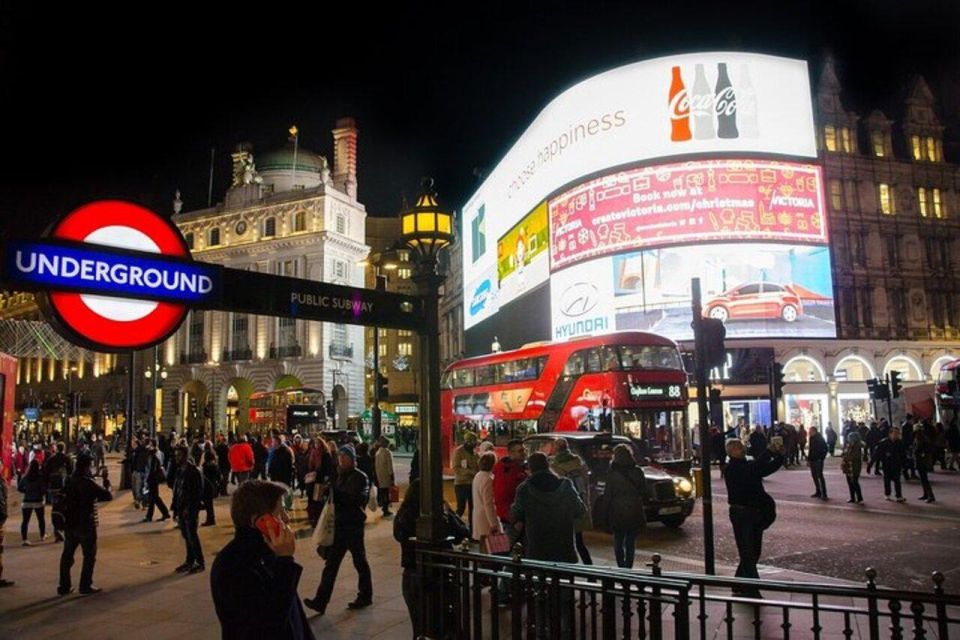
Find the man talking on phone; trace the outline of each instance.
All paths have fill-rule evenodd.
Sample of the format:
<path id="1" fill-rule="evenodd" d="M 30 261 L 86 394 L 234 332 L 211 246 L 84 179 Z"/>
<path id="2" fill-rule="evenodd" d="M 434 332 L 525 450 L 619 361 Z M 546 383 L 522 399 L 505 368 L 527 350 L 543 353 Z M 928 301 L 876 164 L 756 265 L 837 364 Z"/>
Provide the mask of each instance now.
<path id="1" fill-rule="evenodd" d="M 298 640 L 314 640 L 313 635 L 297 592 L 303 567 L 294 561 L 295 537 L 288 525 L 289 518 L 282 504 L 287 488 L 269 481 L 249 480 L 239 486 L 232 496 L 231 515 L 235 528 L 235 537 L 215 558 L 211 573 L 211 589 L 217 616 L 221 622 L 223 640 L 263 640 L 267 639 Z"/>

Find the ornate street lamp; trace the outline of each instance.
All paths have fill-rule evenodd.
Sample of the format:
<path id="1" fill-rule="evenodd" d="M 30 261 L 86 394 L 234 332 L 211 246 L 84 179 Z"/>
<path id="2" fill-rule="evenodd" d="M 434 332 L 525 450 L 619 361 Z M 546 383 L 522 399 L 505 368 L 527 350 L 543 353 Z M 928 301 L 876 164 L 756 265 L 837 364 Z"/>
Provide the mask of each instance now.
<path id="1" fill-rule="evenodd" d="M 432 179 L 424 177 L 415 205 L 401 212 L 401 241 L 411 250 L 414 267 L 412 278 L 424 303 L 425 325 L 420 334 L 421 423 L 420 427 L 421 513 L 417 525 L 417 538 L 427 542 L 441 542 L 445 538 L 442 520 L 442 479 L 441 456 L 439 336 L 439 321 L 438 316 L 439 290 L 445 278 L 437 270 L 439 252 L 454 241 L 453 214 L 440 208 L 437 201 Z"/>

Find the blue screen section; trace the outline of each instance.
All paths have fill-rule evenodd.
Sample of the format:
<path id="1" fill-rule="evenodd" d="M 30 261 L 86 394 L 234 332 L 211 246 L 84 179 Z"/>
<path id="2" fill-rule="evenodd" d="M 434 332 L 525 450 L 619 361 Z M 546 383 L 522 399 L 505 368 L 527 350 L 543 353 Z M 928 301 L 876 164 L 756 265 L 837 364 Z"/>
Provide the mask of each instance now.
<path id="1" fill-rule="evenodd" d="M 121 297 L 134 298 L 141 297 L 188 303 L 210 300 L 219 294 L 219 269 L 215 266 L 202 263 L 155 258 L 149 254 L 112 252 L 108 247 L 90 248 L 49 243 L 12 241 L 7 244 L 4 267 L 7 278 L 15 282 L 51 290 L 80 290 Z"/>

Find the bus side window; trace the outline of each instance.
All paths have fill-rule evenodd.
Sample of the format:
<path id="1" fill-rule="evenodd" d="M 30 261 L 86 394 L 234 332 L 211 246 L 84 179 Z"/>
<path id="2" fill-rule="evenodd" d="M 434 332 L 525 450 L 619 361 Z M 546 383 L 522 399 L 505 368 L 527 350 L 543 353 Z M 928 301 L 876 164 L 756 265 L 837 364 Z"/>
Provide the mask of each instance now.
<path id="1" fill-rule="evenodd" d="M 601 359 L 600 350 L 596 348 L 586 351 L 586 372 L 591 373 L 601 372 Z"/>
<path id="2" fill-rule="evenodd" d="M 578 351 L 571 355 L 564 367 L 564 376 L 570 376 L 581 375 L 584 371 L 584 351 Z"/>
<path id="3" fill-rule="evenodd" d="M 604 346 L 602 350 L 603 371 L 615 371 L 620 369 L 618 356 L 614 347 Z"/>

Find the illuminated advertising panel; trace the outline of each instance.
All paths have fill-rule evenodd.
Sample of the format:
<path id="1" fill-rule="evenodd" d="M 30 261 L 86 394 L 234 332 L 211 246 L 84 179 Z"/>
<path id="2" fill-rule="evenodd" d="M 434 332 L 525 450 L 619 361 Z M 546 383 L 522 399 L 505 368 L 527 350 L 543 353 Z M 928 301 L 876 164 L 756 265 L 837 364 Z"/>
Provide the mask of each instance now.
<path id="1" fill-rule="evenodd" d="M 468 353 L 487 352 L 490 336 L 510 334 L 520 303 L 549 279 L 550 334 L 537 339 L 601 332 L 587 327 L 623 328 L 641 326 L 684 340 L 689 329 L 672 326 L 676 316 L 658 324 L 649 310 L 654 303 L 663 311 L 689 297 L 683 286 L 650 275 L 689 246 L 734 252 L 734 257 L 718 253 L 700 258 L 729 261 L 729 276 L 710 283 L 709 296 L 736 295 L 729 290 L 751 280 L 771 286 L 761 294 L 774 298 L 773 284 L 792 289 L 779 304 L 780 321 L 765 317 L 773 312 L 773 303 L 756 312 L 743 299 L 719 301 L 711 308 L 716 317 L 728 312 L 728 335 L 834 336 L 829 254 L 812 248 L 826 247 L 829 237 L 824 215 L 821 168 L 803 161 L 816 158 L 816 141 L 806 61 L 746 53 L 725 52 L 670 56 L 623 66 L 581 81 L 550 102 L 500 161 L 463 208 L 464 324 Z M 589 320 L 561 314 L 577 307 L 557 297 L 582 282 L 581 295 L 595 287 L 599 313 Z M 753 267 L 734 259 L 744 253 L 743 243 L 763 245 Z M 496 303 L 471 314 L 478 298 L 495 289 Z M 631 282 L 646 284 L 630 293 L 620 285 Z M 539 241 L 545 219 L 548 239 Z M 637 316 L 636 299 L 646 311 Z M 801 263 L 813 271 L 800 274 Z M 642 267 L 642 277 L 629 271 Z"/>
<path id="2" fill-rule="evenodd" d="M 709 160 L 637 168 L 594 179 L 569 189 L 550 201 L 551 245 L 551 267 L 554 271 L 590 258 L 635 249 L 715 241 L 773 241 L 823 244 L 827 242 L 819 167 L 786 162 Z"/>

